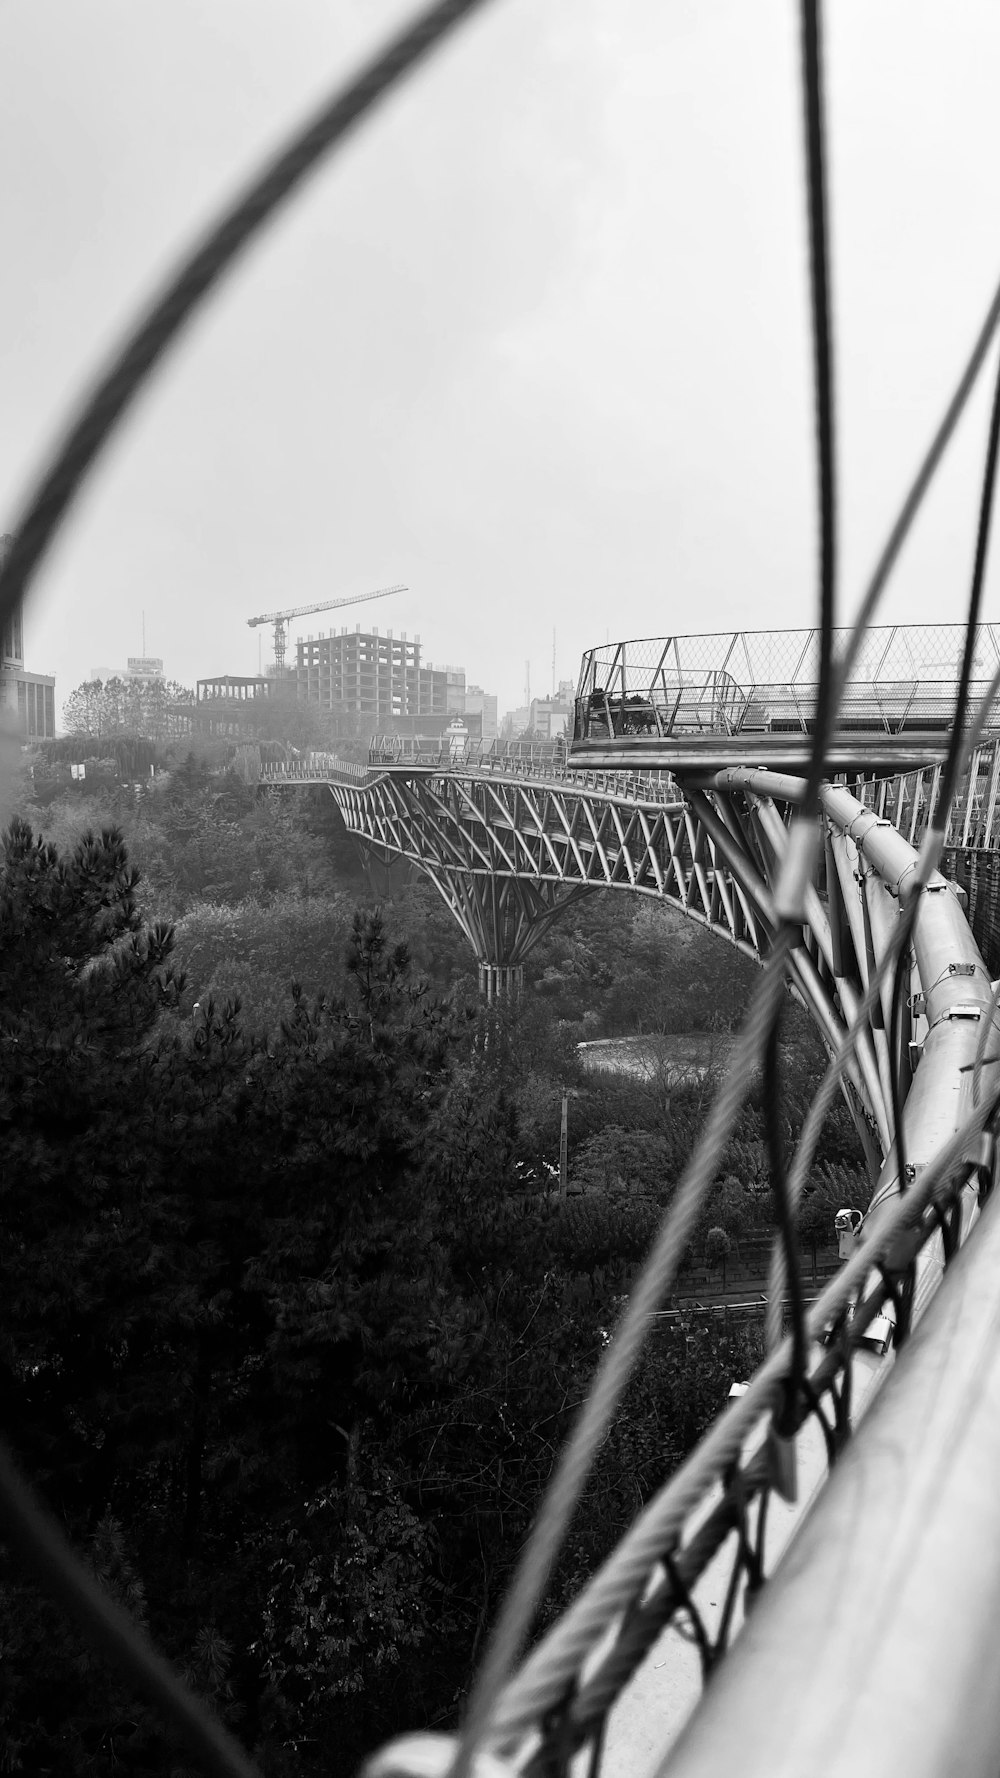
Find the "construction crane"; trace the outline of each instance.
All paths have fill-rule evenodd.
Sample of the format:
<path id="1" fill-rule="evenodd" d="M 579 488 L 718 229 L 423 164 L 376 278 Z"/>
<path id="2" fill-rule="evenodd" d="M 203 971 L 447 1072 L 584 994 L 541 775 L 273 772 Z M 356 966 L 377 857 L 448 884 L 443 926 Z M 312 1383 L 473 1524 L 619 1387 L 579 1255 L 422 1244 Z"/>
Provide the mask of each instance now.
<path id="1" fill-rule="evenodd" d="M 265 623 L 274 623 L 274 658 L 276 671 L 281 672 L 284 667 L 286 648 L 286 624 L 293 618 L 380 599 L 408 589 L 402 585 L 394 585 L 364 594 L 326 601 L 259 615 L 247 620 L 249 627 L 255 627 Z"/>

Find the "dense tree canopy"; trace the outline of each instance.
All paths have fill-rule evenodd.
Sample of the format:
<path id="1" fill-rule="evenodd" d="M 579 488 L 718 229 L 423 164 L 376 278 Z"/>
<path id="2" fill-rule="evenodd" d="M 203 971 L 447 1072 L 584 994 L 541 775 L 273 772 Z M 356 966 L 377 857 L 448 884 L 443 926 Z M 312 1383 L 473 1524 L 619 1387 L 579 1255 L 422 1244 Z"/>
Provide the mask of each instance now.
<path id="1" fill-rule="evenodd" d="M 63 706 L 63 725 L 69 734 L 100 740 L 118 736 L 134 736 L 159 741 L 178 731 L 172 716 L 172 706 L 193 704 L 194 693 L 177 682 L 158 679 L 113 678 L 84 682 L 72 692 Z"/>
<path id="2" fill-rule="evenodd" d="M 398 881 L 385 911 L 372 905 L 324 795 L 283 802 L 181 756 L 149 789 L 57 797 L 44 810 L 45 838 L 23 819 L 6 832 L 0 876 L 0 1292 L 0 1374 L 5 1424 L 18 1457 L 95 1568 L 278 1777 L 344 1770 L 387 1733 L 452 1718 L 565 1430 L 702 1123 L 707 1087 L 580 1074 L 575 1043 L 599 1015 L 615 1030 L 633 978 L 645 1028 L 682 1017 L 694 974 L 688 928 L 618 897 L 594 898 L 538 949 L 538 994 L 486 1024 L 466 999 L 467 961 L 443 904 L 426 885 Z M 23 1580 L 9 1551 L 0 1559 L 1 1723 L 11 1770 L 164 1775 L 179 1769 L 156 1724 Z M 688 1325 L 656 1339 L 604 1448 L 545 1609 L 551 1613 L 592 1568 L 753 1362 L 753 1346 Z M 754 1096 L 735 1130 L 704 1226 L 735 1243 L 762 1218 L 768 1184 Z M 545 1191 L 565 1087 L 572 1087 L 571 1176 L 587 1193 L 562 1201 Z M 827 1158 L 845 1190 L 856 1153 L 835 1124 Z M 587 985 L 579 955 L 588 944 L 615 963 Z M 809 1051 L 796 1039 L 803 1096 Z"/>

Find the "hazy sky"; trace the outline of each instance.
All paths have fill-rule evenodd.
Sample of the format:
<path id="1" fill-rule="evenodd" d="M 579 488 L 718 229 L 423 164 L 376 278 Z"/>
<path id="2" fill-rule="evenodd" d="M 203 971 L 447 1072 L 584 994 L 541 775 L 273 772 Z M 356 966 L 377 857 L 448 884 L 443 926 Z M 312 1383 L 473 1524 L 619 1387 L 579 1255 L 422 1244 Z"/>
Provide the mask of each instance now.
<path id="1" fill-rule="evenodd" d="M 95 476 L 39 579 L 26 621 L 28 667 L 57 675 L 57 705 L 93 664 L 116 664 L 145 644 L 175 678 L 258 670 L 257 612 L 406 581 L 410 592 L 339 618 L 420 633 L 426 659 L 459 665 L 509 707 L 521 701 L 526 657 L 535 694 L 549 689 L 554 627 L 558 677 L 575 676 L 584 646 L 623 636 L 810 623 L 815 603 L 815 510 L 796 4 L 791 0 L 497 0 L 377 113 L 268 232 L 166 362 Z M 161 271 L 259 159 L 410 8 L 373 0 L 0 0 L 0 529 L 11 528 L 21 496 L 67 411 Z M 850 610 L 999 275 L 1000 8 L 984 0 L 840 0 L 826 8 L 844 611 Z M 884 608 L 890 620 L 953 621 L 967 593 L 987 410 L 981 395 Z M 334 625 L 334 614 L 302 621 L 293 635 Z M 997 617 L 998 568 L 990 576 L 986 616 Z"/>

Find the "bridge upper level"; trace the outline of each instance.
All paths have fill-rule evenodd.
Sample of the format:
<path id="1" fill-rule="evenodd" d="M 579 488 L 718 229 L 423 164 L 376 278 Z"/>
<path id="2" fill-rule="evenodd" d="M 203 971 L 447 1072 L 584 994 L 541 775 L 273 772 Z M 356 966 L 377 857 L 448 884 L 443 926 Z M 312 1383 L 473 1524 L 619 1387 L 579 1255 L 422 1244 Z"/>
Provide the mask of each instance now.
<path id="1" fill-rule="evenodd" d="M 751 764 L 785 770 L 802 770 L 808 758 L 819 663 L 819 631 L 812 629 L 634 639 L 595 648 L 584 654 L 575 707 L 573 754 L 593 765 L 716 771 L 733 764 Z M 884 770 L 899 772 L 940 761 L 946 755 L 966 634 L 962 625 L 874 627 L 866 634 L 845 687 L 827 760 L 829 773 Z M 970 688 L 973 703 L 983 696 L 1000 662 L 1000 625 L 978 625 Z M 1000 731 L 1000 718 L 991 713 L 988 733 Z M 838 653 L 850 632 L 837 632 Z"/>
<path id="2" fill-rule="evenodd" d="M 684 785 L 673 772 L 619 758 L 623 744 L 615 741 L 609 764 L 597 763 L 587 750 L 550 743 L 470 742 L 458 749 L 382 736 L 373 743 L 367 764 L 343 760 L 333 753 L 321 751 L 263 759 L 259 748 L 245 750 L 238 763 L 248 781 L 266 786 L 324 785 L 366 790 L 388 779 L 412 780 L 447 777 L 545 786 L 617 805 L 676 810 L 684 804 Z M 882 819 L 889 819 L 911 843 L 918 842 L 937 799 L 941 767 L 936 757 L 886 772 L 864 770 L 866 762 L 830 776 L 851 777 L 860 800 Z M 959 778 L 947 821 L 946 846 L 961 848 L 993 848 L 1000 839 L 1000 734 L 995 727 L 990 738 L 974 749 Z M 700 757 L 692 770 L 696 779 L 709 768 Z M 719 770 L 741 763 L 735 752 Z"/>

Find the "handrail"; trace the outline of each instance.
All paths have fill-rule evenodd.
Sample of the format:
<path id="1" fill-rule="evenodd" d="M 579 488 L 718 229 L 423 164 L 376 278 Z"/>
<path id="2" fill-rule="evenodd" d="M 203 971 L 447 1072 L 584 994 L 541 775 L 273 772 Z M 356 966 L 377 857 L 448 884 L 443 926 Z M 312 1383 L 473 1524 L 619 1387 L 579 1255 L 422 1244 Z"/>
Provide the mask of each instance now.
<path id="1" fill-rule="evenodd" d="M 974 1240 L 964 1247 L 898 1365 L 898 1373 L 866 1419 L 864 1437 L 852 1442 L 785 1562 L 778 1568 L 712 1685 L 711 1708 L 698 1711 L 659 1773 L 681 1778 L 739 1771 L 743 1778 L 793 1778 L 821 1771 L 826 1778 L 904 1771 L 912 1778 L 938 1778 L 947 1771 L 992 1778 L 1000 1760 L 1000 1642 L 994 1632 L 1000 1611 L 1000 1542 L 996 1535 L 995 1477 L 1000 1469 L 1000 1321 L 996 1285 L 1000 1262 L 1000 1208 L 990 1203 Z"/>
<path id="2" fill-rule="evenodd" d="M 418 773 L 471 778 L 480 777 L 551 784 L 639 803 L 676 807 L 683 802 L 680 791 L 670 774 L 656 775 L 574 766 L 552 761 L 495 758 L 467 760 L 449 753 L 406 760 L 393 760 L 364 766 L 326 754 L 314 754 L 277 763 L 252 762 L 251 782 L 274 786 L 286 783 L 350 783 L 364 789 L 389 775 L 405 777 Z M 244 770 L 251 764 L 244 759 Z"/>
<path id="3" fill-rule="evenodd" d="M 819 659 L 818 629 L 643 638 L 590 649 L 583 658 L 575 708 L 574 739 L 578 741 L 631 736 L 660 739 L 705 734 L 763 736 L 811 732 Z M 947 734 L 953 718 L 963 635 L 961 625 L 874 627 L 844 687 L 837 719 L 837 733 Z M 1000 656 L 1000 625 L 978 625 L 970 690 L 974 698 L 986 690 Z M 999 710 L 987 716 L 988 729 L 1000 727 Z M 850 632 L 835 632 L 835 643 L 842 648 Z"/>

